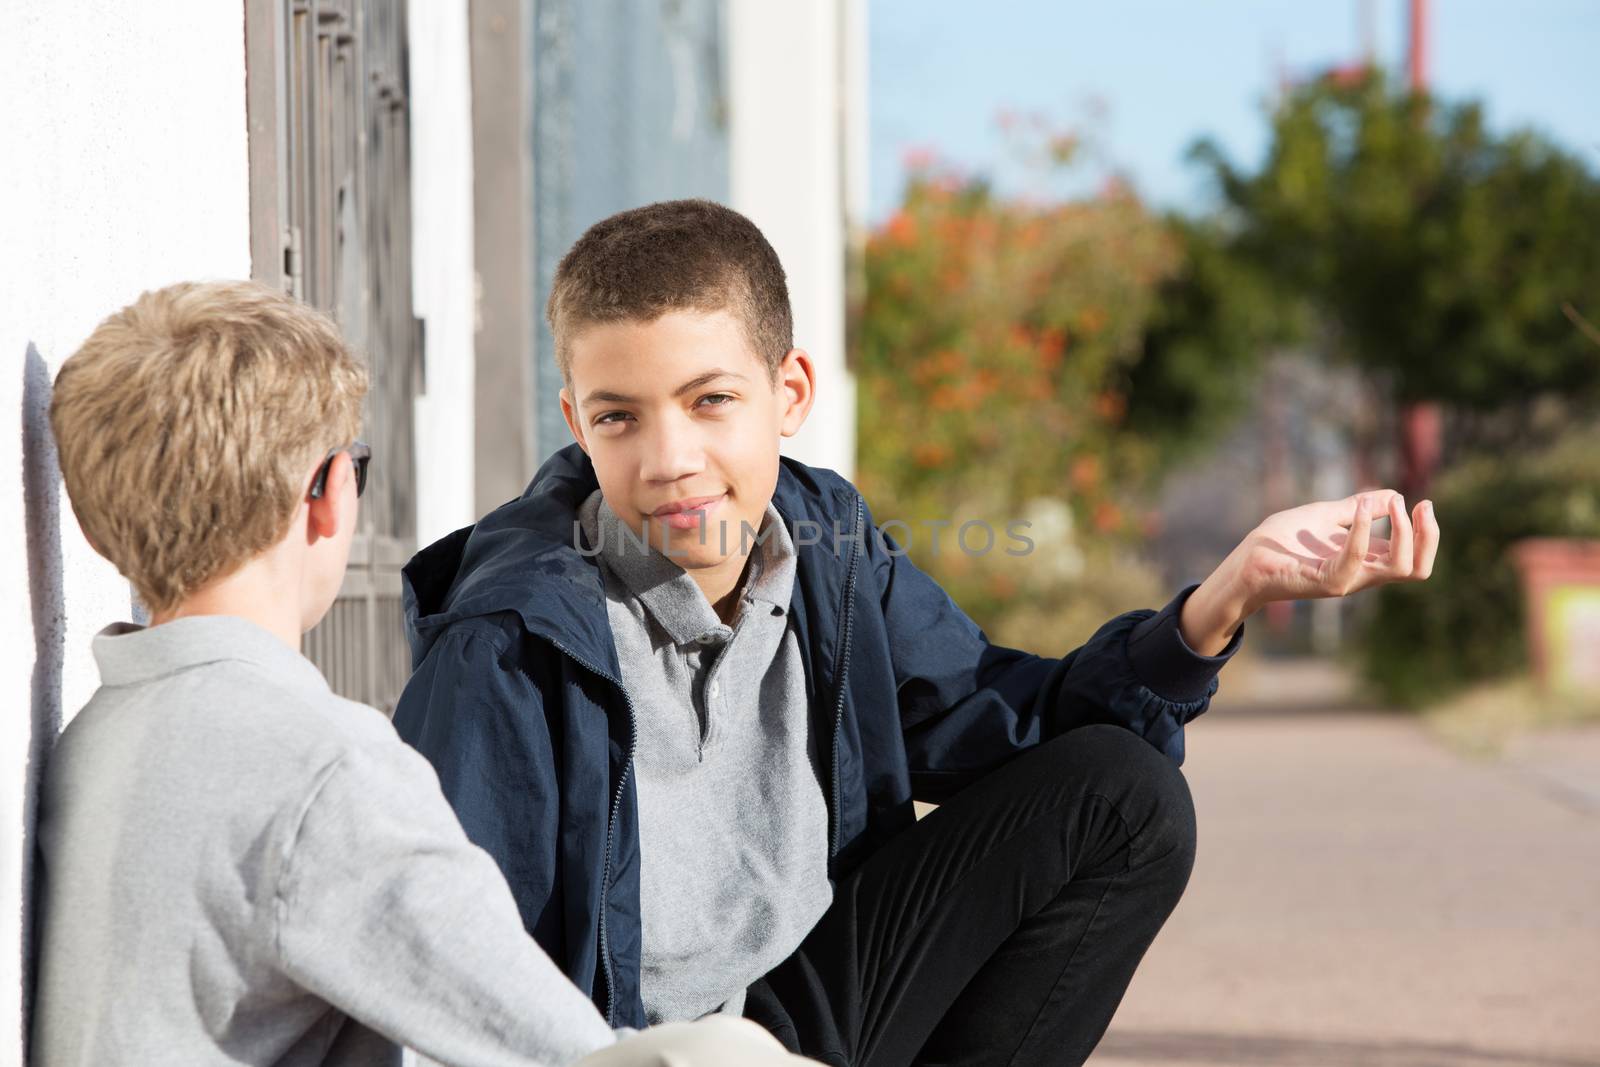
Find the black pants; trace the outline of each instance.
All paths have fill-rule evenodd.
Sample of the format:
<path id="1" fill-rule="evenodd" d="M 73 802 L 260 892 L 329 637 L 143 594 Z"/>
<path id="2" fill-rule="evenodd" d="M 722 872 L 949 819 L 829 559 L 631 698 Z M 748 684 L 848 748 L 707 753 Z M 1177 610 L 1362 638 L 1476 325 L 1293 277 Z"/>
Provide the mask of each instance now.
<path id="1" fill-rule="evenodd" d="M 795 953 L 749 989 L 745 1014 L 768 1028 L 791 1050 L 846 1067 L 890 1067 L 894 1065 L 1081 1064 L 1101 1039 L 1142 957 L 1186 887 L 1194 856 L 1195 822 L 1187 785 L 1179 770 L 1139 737 L 1119 727 L 1097 726 L 1077 729 L 1018 758 L 967 789 L 885 846 L 838 885 L 834 903 Z"/>

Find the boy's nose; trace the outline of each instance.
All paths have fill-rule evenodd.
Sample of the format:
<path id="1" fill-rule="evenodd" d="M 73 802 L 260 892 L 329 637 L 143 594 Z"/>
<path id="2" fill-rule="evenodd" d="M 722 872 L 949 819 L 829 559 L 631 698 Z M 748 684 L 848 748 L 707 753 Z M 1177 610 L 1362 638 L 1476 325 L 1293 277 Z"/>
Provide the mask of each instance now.
<path id="1" fill-rule="evenodd" d="M 699 473 L 704 470 L 704 450 L 696 434 L 690 427 L 662 425 L 646 444 L 646 453 L 642 460 L 640 472 L 643 479 L 654 482 L 671 482 Z"/>

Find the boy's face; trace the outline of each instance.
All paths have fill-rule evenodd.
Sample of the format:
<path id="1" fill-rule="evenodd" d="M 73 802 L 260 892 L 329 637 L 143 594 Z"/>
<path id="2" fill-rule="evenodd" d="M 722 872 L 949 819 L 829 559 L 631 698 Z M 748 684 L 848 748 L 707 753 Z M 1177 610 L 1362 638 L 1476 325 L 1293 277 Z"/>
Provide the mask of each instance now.
<path id="1" fill-rule="evenodd" d="M 671 311 L 650 322 L 626 321 L 585 326 L 571 341 L 570 381 L 561 394 L 563 415 L 594 465 L 604 498 L 623 522 L 690 573 L 731 570 L 736 578 L 777 484 L 780 437 L 793 435 L 802 425 L 813 399 L 814 373 L 809 356 L 796 348 L 785 355 L 775 383 L 764 361 L 757 356 L 738 320 L 729 312 Z"/>

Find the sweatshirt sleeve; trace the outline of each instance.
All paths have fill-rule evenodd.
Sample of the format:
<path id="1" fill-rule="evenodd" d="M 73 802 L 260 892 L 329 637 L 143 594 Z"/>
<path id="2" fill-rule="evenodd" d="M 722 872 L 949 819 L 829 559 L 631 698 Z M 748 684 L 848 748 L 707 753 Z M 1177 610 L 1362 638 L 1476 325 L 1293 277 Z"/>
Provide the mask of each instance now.
<path id="1" fill-rule="evenodd" d="M 496 643 L 471 626 L 452 627 L 437 640 L 407 682 L 394 713 L 393 724 L 398 737 L 426 758 L 469 840 L 488 851 L 508 883 L 525 928 L 564 965 L 576 967 L 575 980 L 592 982 L 597 965 L 592 946 L 564 943 L 559 882 L 555 878 L 561 839 L 561 805 L 556 801 L 557 754 L 543 711 L 542 688 L 524 668 L 501 653 Z"/>
<path id="2" fill-rule="evenodd" d="M 526 933 L 506 883 L 489 854 L 469 842 L 440 791 L 437 778 L 426 761 L 394 737 L 392 744 L 351 750 L 322 772 L 305 804 L 283 863 L 274 903 L 280 965 L 295 982 L 386 1037 L 437 1061 L 458 1065 L 565 1065 L 616 1040 L 597 1010 Z"/>

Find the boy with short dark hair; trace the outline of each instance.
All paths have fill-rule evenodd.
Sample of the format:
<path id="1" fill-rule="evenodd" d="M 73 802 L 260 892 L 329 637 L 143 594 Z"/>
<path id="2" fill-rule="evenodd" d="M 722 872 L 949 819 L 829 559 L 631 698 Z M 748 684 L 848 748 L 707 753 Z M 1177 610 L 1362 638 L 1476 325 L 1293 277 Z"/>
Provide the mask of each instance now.
<path id="1" fill-rule="evenodd" d="M 396 728 L 432 761 L 468 833 L 502 864 L 526 926 L 616 1025 L 741 1011 L 807 1055 L 842 1064 L 1082 1062 L 1100 1038 L 1138 962 L 1185 887 L 1194 851 L 1193 812 L 1180 771 L 1184 724 L 1204 711 L 1247 615 L 1271 599 L 1335 595 L 1402 576 L 1425 577 L 1438 539 L 1430 508 L 1418 506 L 1415 529 L 1396 493 L 1378 492 L 1273 515 L 1202 585 L 1184 590 L 1163 611 L 1125 614 L 1059 660 L 995 646 L 871 519 L 861 495 L 839 475 L 779 457 L 779 440 L 799 430 L 818 386 L 811 358 L 793 345 L 783 268 L 754 224 L 708 201 L 676 201 L 623 212 L 589 229 L 561 262 L 547 309 L 565 382 L 560 405 L 577 442 L 548 460 L 523 496 L 418 554 L 405 571 L 415 673 L 396 711 Z M 1378 513 L 1394 521 L 1392 543 L 1370 536 Z M 914 820 L 912 799 L 943 802 L 928 819 Z"/>
<path id="2" fill-rule="evenodd" d="M 398 1063 L 402 1044 L 451 1065 L 661 1065 L 675 1048 L 692 1062 L 776 1062 L 767 1035 L 691 1028 L 623 1041 L 523 930 L 512 897 L 493 861 L 465 837 L 427 763 L 401 742 L 379 711 L 336 697 L 297 644 L 334 601 L 345 569 L 370 453 L 356 438 L 368 378 L 327 318 L 279 293 L 252 283 L 180 284 L 149 293 L 103 322 L 59 371 L 50 415 L 72 504 L 88 540 L 132 582 L 152 624 L 108 626 L 93 643 L 103 684 L 60 737 L 45 775 L 41 805 L 41 959 L 32 1044 L 34 1062 L 53 1065 L 140 1063 L 297 1065 Z"/>

